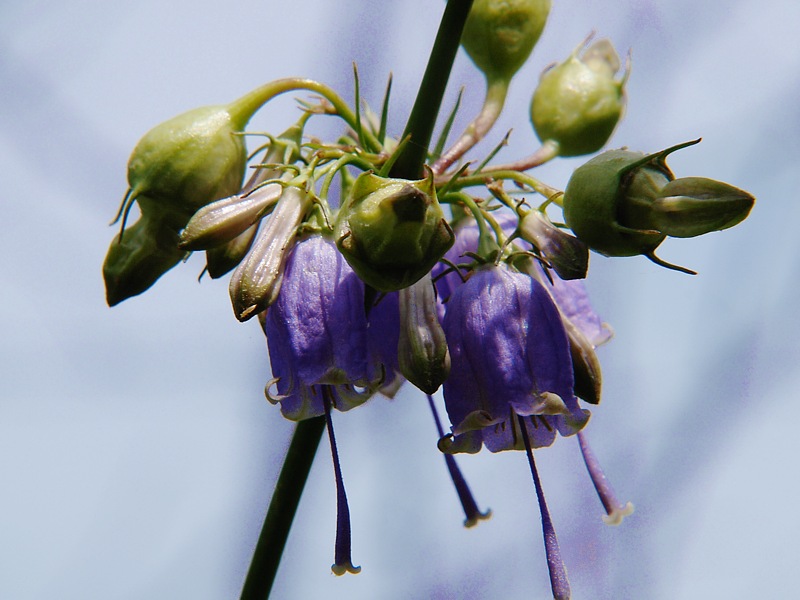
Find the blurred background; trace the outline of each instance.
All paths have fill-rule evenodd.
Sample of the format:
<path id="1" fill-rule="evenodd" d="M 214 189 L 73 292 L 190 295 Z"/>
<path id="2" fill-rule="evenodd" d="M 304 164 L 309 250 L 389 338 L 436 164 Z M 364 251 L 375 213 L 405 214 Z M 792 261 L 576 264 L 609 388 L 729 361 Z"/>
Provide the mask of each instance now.
<path id="1" fill-rule="evenodd" d="M 226 280 L 196 282 L 204 261 L 197 255 L 161 279 L 148 293 L 110 309 L 105 304 L 100 265 L 116 229 L 108 226 L 126 189 L 126 161 L 137 140 L 153 125 L 195 106 L 228 102 L 267 80 L 293 75 L 320 79 L 352 99 L 352 62 L 359 66 L 363 97 L 378 107 L 389 72 L 395 77 L 389 130 L 401 133 L 445 3 L 429 0 L 296 3 L 246 0 L 119 3 L 81 0 L 64 3 L 5 0 L 0 7 L 0 597 L 11 599 L 224 599 L 238 596 L 293 426 L 263 396 L 270 374 L 265 342 L 256 322 L 238 324 L 229 305 Z M 800 244 L 794 231 L 800 212 L 794 189 L 800 145 L 800 55 L 794 43 L 800 4 L 787 0 L 730 0 L 723 4 L 679 0 L 556 0 L 543 38 L 512 85 L 506 111 L 476 156 L 487 152 L 513 128 L 503 161 L 527 154 L 538 145 L 528 121 L 528 102 L 543 67 L 565 58 L 593 29 L 633 56 L 627 115 L 609 144 L 650 152 L 701 136 L 704 142 L 671 156 L 670 164 L 678 176 L 703 175 L 747 189 L 758 198 L 750 219 L 732 230 L 662 245 L 660 257 L 699 271 L 694 277 L 659 268 L 643 258 L 609 259 L 594 254 L 587 283 L 597 309 L 617 333 L 599 352 L 605 375 L 604 399 L 586 432 L 620 496 L 637 509 L 619 528 L 606 527 L 574 439 L 562 439 L 536 456 L 576 599 L 786 598 L 795 596 L 800 487 L 793 459 L 800 450 L 793 414 L 799 396 Z M 283 599 L 547 599 L 549 588 L 535 494 L 523 453 L 480 454 L 459 459 L 480 506 L 493 509 L 493 518 L 468 531 L 435 441 L 435 429 L 424 398 L 408 387 L 392 402 L 379 399 L 334 419 L 352 516 L 354 562 L 364 568 L 359 576 L 332 576 L 336 494 L 329 452 L 324 442 L 313 467 L 272 597 Z M 458 132 L 483 102 L 483 79 L 460 51 L 448 90 L 447 107 L 465 86 Z M 280 132 L 299 114 L 290 94 L 269 105 L 253 122 L 253 129 Z M 545 182 L 562 188 L 582 158 L 555 161 L 535 172 Z M 335 119 L 316 118 L 308 132 L 331 137 L 341 129 Z"/>

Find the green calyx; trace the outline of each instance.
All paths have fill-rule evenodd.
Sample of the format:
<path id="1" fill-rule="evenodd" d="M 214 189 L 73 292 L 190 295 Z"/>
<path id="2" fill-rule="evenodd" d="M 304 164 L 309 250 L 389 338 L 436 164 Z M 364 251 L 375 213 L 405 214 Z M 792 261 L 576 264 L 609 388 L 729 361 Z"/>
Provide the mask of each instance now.
<path id="1" fill-rule="evenodd" d="M 409 180 L 382 177 L 368 171 L 361 174 L 354 182 L 347 198 L 337 214 L 334 230 L 337 247 L 354 270 L 363 281 L 379 291 L 395 291 L 413 284 L 427 273 L 453 244 L 455 238 L 437 200 L 433 179 Z"/>
<path id="2" fill-rule="evenodd" d="M 696 236 L 729 228 L 745 220 L 756 201 L 749 193 L 725 183 L 699 177 L 675 178 L 666 163 L 666 157 L 674 151 L 699 143 L 698 139 L 674 146 L 650 155 L 624 150 L 605 151 L 575 170 L 564 193 L 563 202 L 565 220 L 576 236 L 594 250 L 608 256 L 623 256 L 644 255 L 662 266 L 689 273 L 695 272 L 662 261 L 654 256 L 654 250 L 667 236 L 683 238 Z"/>
<path id="3" fill-rule="evenodd" d="M 461 40 L 461 44 L 475 64 L 486 76 L 488 80 L 510 80 L 528 59 L 544 28 L 551 6 L 551 0 L 475 0 L 466 23 Z"/>
<path id="4" fill-rule="evenodd" d="M 628 75 L 628 71 L 619 79 L 614 78 L 620 67 L 620 59 L 609 40 L 602 39 L 585 48 L 585 42 L 574 51 L 567 60 L 545 71 L 532 98 L 530 110 L 531 121 L 538 137 L 543 142 L 555 142 L 558 146 L 560 156 L 576 156 L 595 152 L 602 148 L 609 139 L 622 115 L 625 103 L 624 86 Z"/>
<path id="5" fill-rule="evenodd" d="M 570 179 L 563 197 L 564 216 L 567 224 L 573 231 L 575 235 L 592 249 L 608 256 L 618 256 L 651 255 L 655 249 L 665 238 L 667 234 L 649 227 L 648 207 L 666 184 L 675 178 L 665 162 L 668 153 L 698 142 L 698 140 L 675 146 L 651 155 L 621 149 L 606 151 L 576 169 Z"/>

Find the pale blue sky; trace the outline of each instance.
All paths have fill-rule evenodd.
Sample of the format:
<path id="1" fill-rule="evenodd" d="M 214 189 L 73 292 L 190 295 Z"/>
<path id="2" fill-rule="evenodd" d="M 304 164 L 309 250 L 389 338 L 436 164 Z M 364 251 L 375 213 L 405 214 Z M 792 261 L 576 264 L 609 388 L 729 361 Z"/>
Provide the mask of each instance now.
<path id="1" fill-rule="evenodd" d="M 104 302 L 100 265 L 114 231 L 108 225 L 126 188 L 124 164 L 137 139 L 156 123 L 194 106 L 226 102 L 270 79 L 297 74 L 330 83 L 350 98 L 352 61 L 358 61 L 364 97 L 378 105 L 389 70 L 395 74 L 391 126 L 400 133 L 444 5 L 430 0 L 398 2 L 272 2 L 29 2 L 6 0 L 0 14 L 0 384 L 0 598 L 216 599 L 237 597 L 291 429 L 261 393 L 269 375 L 265 343 L 256 323 L 239 324 L 232 315 L 225 282 L 195 281 L 203 265 L 199 256 L 163 278 L 149 293 L 108 310 Z M 800 383 L 797 303 L 800 299 L 800 204 L 795 200 L 800 127 L 800 55 L 794 41 L 800 5 L 789 0 L 702 3 L 686 0 L 557 0 L 535 54 L 512 85 L 508 106 L 486 151 L 513 127 L 508 159 L 531 150 L 535 143 L 526 112 L 540 70 L 565 56 L 593 29 L 634 55 L 627 114 L 610 144 L 651 152 L 701 135 L 705 140 L 669 159 L 676 174 L 714 177 L 749 190 L 759 198 L 750 219 L 737 228 L 700 239 L 668 241 L 659 252 L 663 259 L 697 269 L 696 278 L 664 270 L 645 260 L 593 257 L 588 284 L 598 310 L 617 334 L 600 352 L 605 377 L 604 400 L 595 412 L 587 433 L 620 495 L 636 504 L 636 513 L 617 529 L 603 525 L 574 440 L 562 440 L 536 456 L 577 598 L 791 598 L 795 589 L 800 491 L 793 459 L 800 449 L 793 417 Z M 546 598 L 548 583 L 534 493 L 523 454 L 479 454 L 460 461 L 480 505 L 494 510 L 493 519 L 467 531 L 435 444 L 435 431 L 423 398 L 407 390 L 391 403 L 378 399 L 335 420 L 353 521 L 353 561 L 364 569 L 359 576 L 331 576 L 336 500 L 329 454 L 323 448 L 315 462 L 274 593 L 279 599 Z M 458 58 L 447 98 L 466 86 L 460 126 L 482 101 L 482 80 L 463 53 Z M 253 127 L 281 132 L 297 115 L 290 97 L 265 110 Z M 579 158 L 543 167 L 540 178 L 562 187 Z M 311 128 L 320 135 L 335 135 L 338 124 L 320 119 Z"/>

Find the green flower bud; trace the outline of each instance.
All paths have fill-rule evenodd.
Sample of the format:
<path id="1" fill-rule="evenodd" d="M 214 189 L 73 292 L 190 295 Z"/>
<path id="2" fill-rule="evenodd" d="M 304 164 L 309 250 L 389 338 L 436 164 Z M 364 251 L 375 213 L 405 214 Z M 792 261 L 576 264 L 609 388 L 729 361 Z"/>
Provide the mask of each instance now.
<path id="1" fill-rule="evenodd" d="M 399 291 L 400 329 L 398 348 L 398 360 L 400 371 L 405 378 L 425 393 L 432 394 L 443 384 L 450 371 L 450 358 L 444 332 L 440 323 L 437 311 L 435 290 L 430 275 L 428 274 L 414 284 Z"/>
<path id="2" fill-rule="evenodd" d="M 530 210 L 521 217 L 518 226 L 519 235 L 525 240 L 534 245 L 557 273 L 560 278 L 565 280 L 585 278 L 588 270 L 588 248 L 585 243 L 555 226 L 541 210 Z"/>
<path id="3" fill-rule="evenodd" d="M 651 155 L 625 150 L 613 150 L 604 152 L 575 170 L 564 193 L 563 202 L 565 221 L 574 233 L 593 250 L 609 256 L 645 255 L 659 265 L 693 274 L 691 270 L 663 262 L 654 255 L 655 248 L 668 236 L 691 237 L 732 227 L 746 218 L 755 201 L 750 194 L 727 184 L 708 179 L 695 177 L 676 179 L 666 164 L 666 157 L 675 150 L 699 143 L 698 139 L 671 147 Z"/>
<path id="4" fill-rule="evenodd" d="M 395 291 L 413 284 L 427 273 L 453 244 L 455 238 L 438 202 L 432 175 L 426 179 L 416 181 L 382 177 L 366 171 L 355 180 L 346 199 L 338 212 L 334 229 L 337 246 L 358 276 L 369 285 L 380 291 Z"/>
<path id="5" fill-rule="evenodd" d="M 575 156 L 596 152 L 606 144 L 621 117 L 625 103 L 624 88 L 629 70 L 619 79 L 614 78 L 620 67 L 620 59 L 609 40 L 600 39 L 584 50 L 585 42 L 574 51 L 566 61 L 545 71 L 533 96 L 530 109 L 531 120 L 537 136 L 544 143 L 557 143 L 559 156 Z"/>
<path id="6" fill-rule="evenodd" d="M 470 11 L 461 39 L 461 44 L 475 64 L 486 76 L 488 80 L 510 80 L 529 57 L 544 28 L 551 6 L 551 0 L 475 0 Z"/>
<path id="7" fill-rule="evenodd" d="M 110 246 L 103 265 L 103 272 L 108 306 L 113 306 L 128 298 L 142 293 L 155 283 L 158 278 L 173 267 L 186 256 L 186 252 L 178 247 L 178 236 L 174 227 L 155 211 L 143 210 L 151 201 L 146 198 L 140 198 L 143 208 L 142 216 L 136 223 L 116 236 Z"/>
<path id="8" fill-rule="evenodd" d="M 748 193 L 723 182 L 697 177 L 688 177 L 670 181 L 662 188 L 658 197 L 653 201 L 650 214 L 652 227 L 672 237 L 687 238 L 729 228 L 743 221 L 748 215 L 754 204 L 755 198 Z"/>
<path id="9" fill-rule="evenodd" d="M 141 139 L 133 151 L 128 164 L 128 182 L 130 187 L 124 199 L 115 222 L 122 218 L 123 228 L 109 249 L 104 266 L 107 300 L 111 306 L 144 291 L 185 256 L 185 250 L 179 248 L 178 232 L 185 227 L 194 212 L 217 198 L 231 195 L 240 189 L 247 158 L 245 144 L 241 136 L 235 134 L 243 128 L 249 116 L 249 106 L 243 106 L 237 101 L 228 106 L 214 106 L 195 109 L 156 126 Z M 142 215 L 140 221 L 125 229 L 128 212 L 134 203 L 139 203 Z"/>
<path id="10" fill-rule="evenodd" d="M 144 136 L 135 147 L 128 164 L 128 178 L 133 202 L 142 194 L 155 201 L 160 208 L 187 215 L 186 220 L 198 209 L 216 199 L 231 195 L 240 189 L 246 164 L 246 147 L 242 136 L 236 134 L 244 126 L 233 118 L 229 106 L 210 106 L 194 109 L 158 125 Z"/>
<path id="11" fill-rule="evenodd" d="M 660 189 L 674 177 L 664 163 L 657 160 L 658 155 L 647 156 L 642 153 L 625 150 L 613 150 L 604 152 L 576 169 L 569 180 L 563 199 L 564 216 L 567 224 L 573 231 L 575 235 L 592 249 L 608 256 L 630 256 L 650 253 L 667 237 L 662 232 L 646 229 L 637 229 L 635 224 L 627 221 L 626 217 L 635 222 L 639 205 L 657 197 Z"/>
<path id="12" fill-rule="evenodd" d="M 591 404 L 599 404 L 601 396 L 602 384 L 602 373 L 600 363 L 592 344 L 576 325 L 568 319 L 561 317 L 568 336 L 573 367 L 574 389 L 576 395 Z"/>

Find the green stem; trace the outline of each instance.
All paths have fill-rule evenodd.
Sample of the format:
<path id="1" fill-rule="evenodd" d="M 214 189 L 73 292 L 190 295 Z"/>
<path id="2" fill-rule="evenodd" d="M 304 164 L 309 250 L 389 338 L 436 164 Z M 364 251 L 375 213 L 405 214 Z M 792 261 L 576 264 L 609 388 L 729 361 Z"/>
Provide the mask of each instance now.
<path id="1" fill-rule="evenodd" d="M 449 189 L 459 190 L 464 188 L 478 186 L 485 186 L 490 180 L 512 180 L 522 185 L 527 186 L 554 203 L 561 207 L 561 191 L 548 185 L 533 177 L 524 173 L 512 170 L 496 170 L 492 168 L 484 170 L 477 174 L 462 176 L 449 184 Z M 436 183 L 437 185 L 441 182 L 437 179 Z"/>
<path id="2" fill-rule="evenodd" d="M 547 140 L 533 153 L 528 156 L 511 163 L 493 166 L 493 170 L 508 170 L 525 171 L 539 166 L 557 157 L 559 152 L 559 147 L 558 143 L 552 140 Z"/>
<path id="3" fill-rule="evenodd" d="M 485 100 L 480 112 L 476 117 L 467 127 L 455 144 L 440 157 L 436 161 L 432 168 L 435 174 L 440 174 L 446 171 L 449 166 L 459 159 L 479 142 L 489 132 L 496 122 L 504 106 L 510 81 L 506 79 L 495 79 L 491 81 L 487 80 L 487 87 Z"/>
<path id="4" fill-rule="evenodd" d="M 448 0 L 421 84 L 404 132 L 402 137 L 410 136 L 410 143 L 394 165 L 390 173 L 391 177 L 411 179 L 419 179 L 423 177 L 423 166 L 426 160 L 433 130 L 461 37 L 473 0 Z"/>
<path id="5" fill-rule="evenodd" d="M 478 248 L 476 253 L 483 258 L 493 260 L 497 255 L 500 249 L 497 239 L 490 234 L 488 229 L 484 212 L 478 206 L 471 196 L 463 192 L 453 192 L 444 197 L 442 201 L 445 202 L 455 199 L 465 205 L 475 219 L 479 230 Z M 494 234 L 497 235 L 497 229 Z"/>
<path id="6" fill-rule="evenodd" d="M 356 116 L 344 100 L 328 86 L 314 80 L 302 78 L 286 78 L 270 82 L 255 89 L 230 104 L 228 108 L 232 118 L 238 129 L 243 130 L 247 123 L 261 107 L 276 96 L 289 91 L 298 90 L 306 90 L 314 92 L 322 96 L 331 103 L 336 113 L 352 128 L 356 131 L 363 129 L 363 134 L 370 151 L 379 152 L 382 146 L 369 129 L 360 127 Z"/>
<path id="7" fill-rule="evenodd" d="M 293 520 L 317 449 L 325 427 L 325 418 L 322 416 L 300 421 L 297 425 L 284 461 L 256 547 L 240 598 L 244 600 L 264 600 L 269 597 Z"/>

